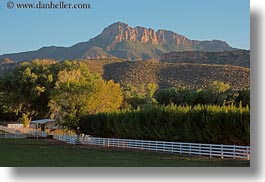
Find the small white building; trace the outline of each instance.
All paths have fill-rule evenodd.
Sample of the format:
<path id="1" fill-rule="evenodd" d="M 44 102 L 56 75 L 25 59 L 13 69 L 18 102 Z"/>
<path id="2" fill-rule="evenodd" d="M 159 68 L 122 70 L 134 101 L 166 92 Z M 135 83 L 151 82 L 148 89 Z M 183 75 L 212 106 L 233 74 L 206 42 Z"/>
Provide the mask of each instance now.
<path id="1" fill-rule="evenodd" d="M 9 128 L 13 128 L 18 129 L 19 128 L 23 128 L 25 126 L 22 124 L 7 124 L 8 129 Z"/>

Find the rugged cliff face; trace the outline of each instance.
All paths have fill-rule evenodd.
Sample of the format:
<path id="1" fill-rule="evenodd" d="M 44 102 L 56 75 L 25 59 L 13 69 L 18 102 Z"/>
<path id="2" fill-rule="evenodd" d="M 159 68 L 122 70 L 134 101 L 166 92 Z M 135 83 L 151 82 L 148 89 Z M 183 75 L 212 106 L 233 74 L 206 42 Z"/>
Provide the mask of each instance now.
<path id="1" fill-rule="evenodd" d="M 54 46 L 48 47 L 44 47 L 36 51 L 2 55 L 0 59 L 9 58 L 17 62 L 39 58 L 46 59 L 46 58 L 58 60 L 73 59 L 95 59 L 112 57 L 116 57 L 131 60 L 154 59 L 160 59 L 161 55 L 164 53 L 172 51 L 206 51 L 215 52 L 229 50 L 234 50 L 226 42 L 219 40 L 205 41 L 191 40 L 184 36 L 167 30 L 160 30 L 156 31 L 150 28 L 140 27 L 138 26 L 134 28 L 125 23 L 117 22 L 104 29 L 102 33 L 86 42 L 82 42 L 69 47 L 58 47 Z"/>
<path id="2" fill-rule="evenodd" d="M 127 24 L 120 22 L 118 22 L 111 25 L 104 29 L 102 33 L 96 37 L 90 40 L 88 44 L 99 47 L 106 53 L 101 52 L 101 53 L 96 55 L 96 57 L 94 53 L 94 58 L 105 58 L 107 54 L 112 56 L 131 60 L 154 59 L 160 59 L 160 56 L 164 53 L 171 51 L 217 51 L 234 50 L 226 42 L 218 40 L 206 41 L 191 40 L 184 36 L 167 30 L 160 30 L 156 31 L 150 28 L 141 27 L 137 26 L 133 28 Z M 93 55 L 87 54 L 82 58 L 93 58 Z"/>
<path id="3" fill-rule="evenodd" d="M 145 43 L 150 42 L 153 44 L 159 44 L 156 33 L 153 29 L 149 29 L 142 27 L 137 27 L 133 28 L 126 24 L 119 22 L 117 23 L 115 23 L 104 29 L 104 31 L 100 35 L 99 37 L 103 39 L 109 39 L 113 40 L 113 43 L 123 42 L 121 41 L 126 40 L 134 42 L 137 40 L 142 43 Z"/>
<path id="4" fill-rule="evenodd" d="M 226 42 L 222 41 L 215 40 L 211 41 L 205 41 L 191 40 L 186 37 L 182 35 L 180 35 L 171 31 L 164 30 L 160 30 L 156 31 L 150 28 L 140 27 L 138 26 L 134 28 L 130 27 L 129 25 L 124 23 L 119 22 L 113 24 L 106 28 L 105 27 L 104 31 L 97 37 L 103 39 L 108 39 L 112 40 L 111 45 L 114 46 L 116 44 L 125 40 L 133 42 L 137 42 L 137 41 L 144 44 L 149 43 L 153 45 L 164 45 L 173 44 L 185 46 L 190 46 L 194 47 L 198 46 L 215 45 L 220 45 L 220 51 L 227 50 L 231 49 L 231 48 Z"/>

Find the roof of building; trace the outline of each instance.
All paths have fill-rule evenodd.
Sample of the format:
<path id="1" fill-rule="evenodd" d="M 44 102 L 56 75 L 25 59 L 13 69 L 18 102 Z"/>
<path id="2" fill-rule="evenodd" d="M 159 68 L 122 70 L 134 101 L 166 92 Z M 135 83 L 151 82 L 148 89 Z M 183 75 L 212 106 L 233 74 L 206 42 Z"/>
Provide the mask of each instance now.
<path id="1" fill-rule="evenodd" d="M 42 119 L 40 120 L 34 120 L 29 123 L 34 124 L 42 124 L 50 122 L 54 122 L 56 120 L 50 119 Z"/>

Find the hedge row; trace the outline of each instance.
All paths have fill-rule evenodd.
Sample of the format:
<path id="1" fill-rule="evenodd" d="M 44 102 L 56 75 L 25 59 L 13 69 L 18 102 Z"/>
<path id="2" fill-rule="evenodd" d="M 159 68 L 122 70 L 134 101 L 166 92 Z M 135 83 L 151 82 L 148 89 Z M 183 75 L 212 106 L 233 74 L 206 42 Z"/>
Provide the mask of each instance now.
<path id="1" fill-rule="evenodd" d="M 100 137 L 118 138 L 154 140 L 185 142 L 208 143 L 227 144 L 246 145 L 250 145 L 250 111 L 248 107 L 237 107 L 233 105 L 227 106 L 198 105 L 193 107 L 189 106 L 180 106 L 171 105 L 167 106 L 159 106 L 128 111 L 121 111 L 113 113 L 103 113 L 95 115 L 88 115 L 81 118 L 79 122 L 79 126 L 82 133 L 89 135 Z"/>

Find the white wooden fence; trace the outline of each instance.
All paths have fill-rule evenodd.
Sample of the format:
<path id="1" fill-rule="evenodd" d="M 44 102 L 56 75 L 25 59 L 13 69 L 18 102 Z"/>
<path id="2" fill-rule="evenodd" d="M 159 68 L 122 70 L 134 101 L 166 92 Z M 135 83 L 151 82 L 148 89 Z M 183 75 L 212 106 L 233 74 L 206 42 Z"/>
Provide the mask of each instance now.
<path id="1" fill-rule="evenodd" d="M 109 147 L 114 147 L 125 148 L 145 150 L 164 152 L 177 153 L 182 154 L 195 155 L 213 157 L 228 158 L 239 159 L 243 159 L 250 160 L 250 147 L 248 146 L 229 145 L 217 144 L 212 144 L 190 143 L 175 142 L 157 141 L 138 140 L 126 139 L 103 138 L 84 136 L 86 137 L 79 137 L 75 136 L 61 135 L 54 135 L 54 139 L 64 141 L 70 144 L 86 144 L 102 146 Z"/>
<path id="2" fill-rule="evenodd" d="M 47 137 L 47 133 L 42 131 L 38 131 L 30 129 L 16 128 L 11 128 L 3 126 L 0 126 L 0 130 L 7 132 L 3 134 L 2 133 L 0 138 L 26 138 L 28 134 L 29 135 L 41 137 Z"/>
<path id="3" fill-rule="evenodd" d="M 0 130 L 5 132 L 0 134 L 0 138 L 6 138 L 4 139 L 11 138 L 26 138 L 26 134 L 22 134 L 20 131 L 13 128 L 11 128 L 0 126 Z"/>
<path id="4" fill-rule="evenodd" d="M 15 138 L 13 139 L 18 138 L 26 138 L 27 137 L 26 134 L 18 134 L 20 135 L 8 133 L 3 133 L 5 134 L 0 134 L 0 139 L 8 139 Z"/>
<path id="5" fill-rule="evenodd" d="M 115 147 L 124 148 L 145 150 L 162 152 L 166 152 L 183 154 L 204 156 L 225 158 L 242 159 L 250 160 L 250 146 L 227 145 L 219 144 L 212 144 L 190 143 L 175 142 L 157 141 L 125 139 L 106 138 L 90 137 L 91 136 L 78 137 L 75 135 L 54 135 L 53 137 L 54 139 L 66 142 L 70 144 L 86 144 L 102 146 L 109 147 Z M 1 126 L 0 125 L 0 129 L 9 133 L 7 134 L 5 133 L 0 135 L 0 138 L 26 138 L 26 134 L 19 133 L 18 130 Z M 45 132 L 33 130 L 29 130 L 29 131 L 25 133 L 35 136 L 43 137 L 47 137 L 47 133 Z"/>

